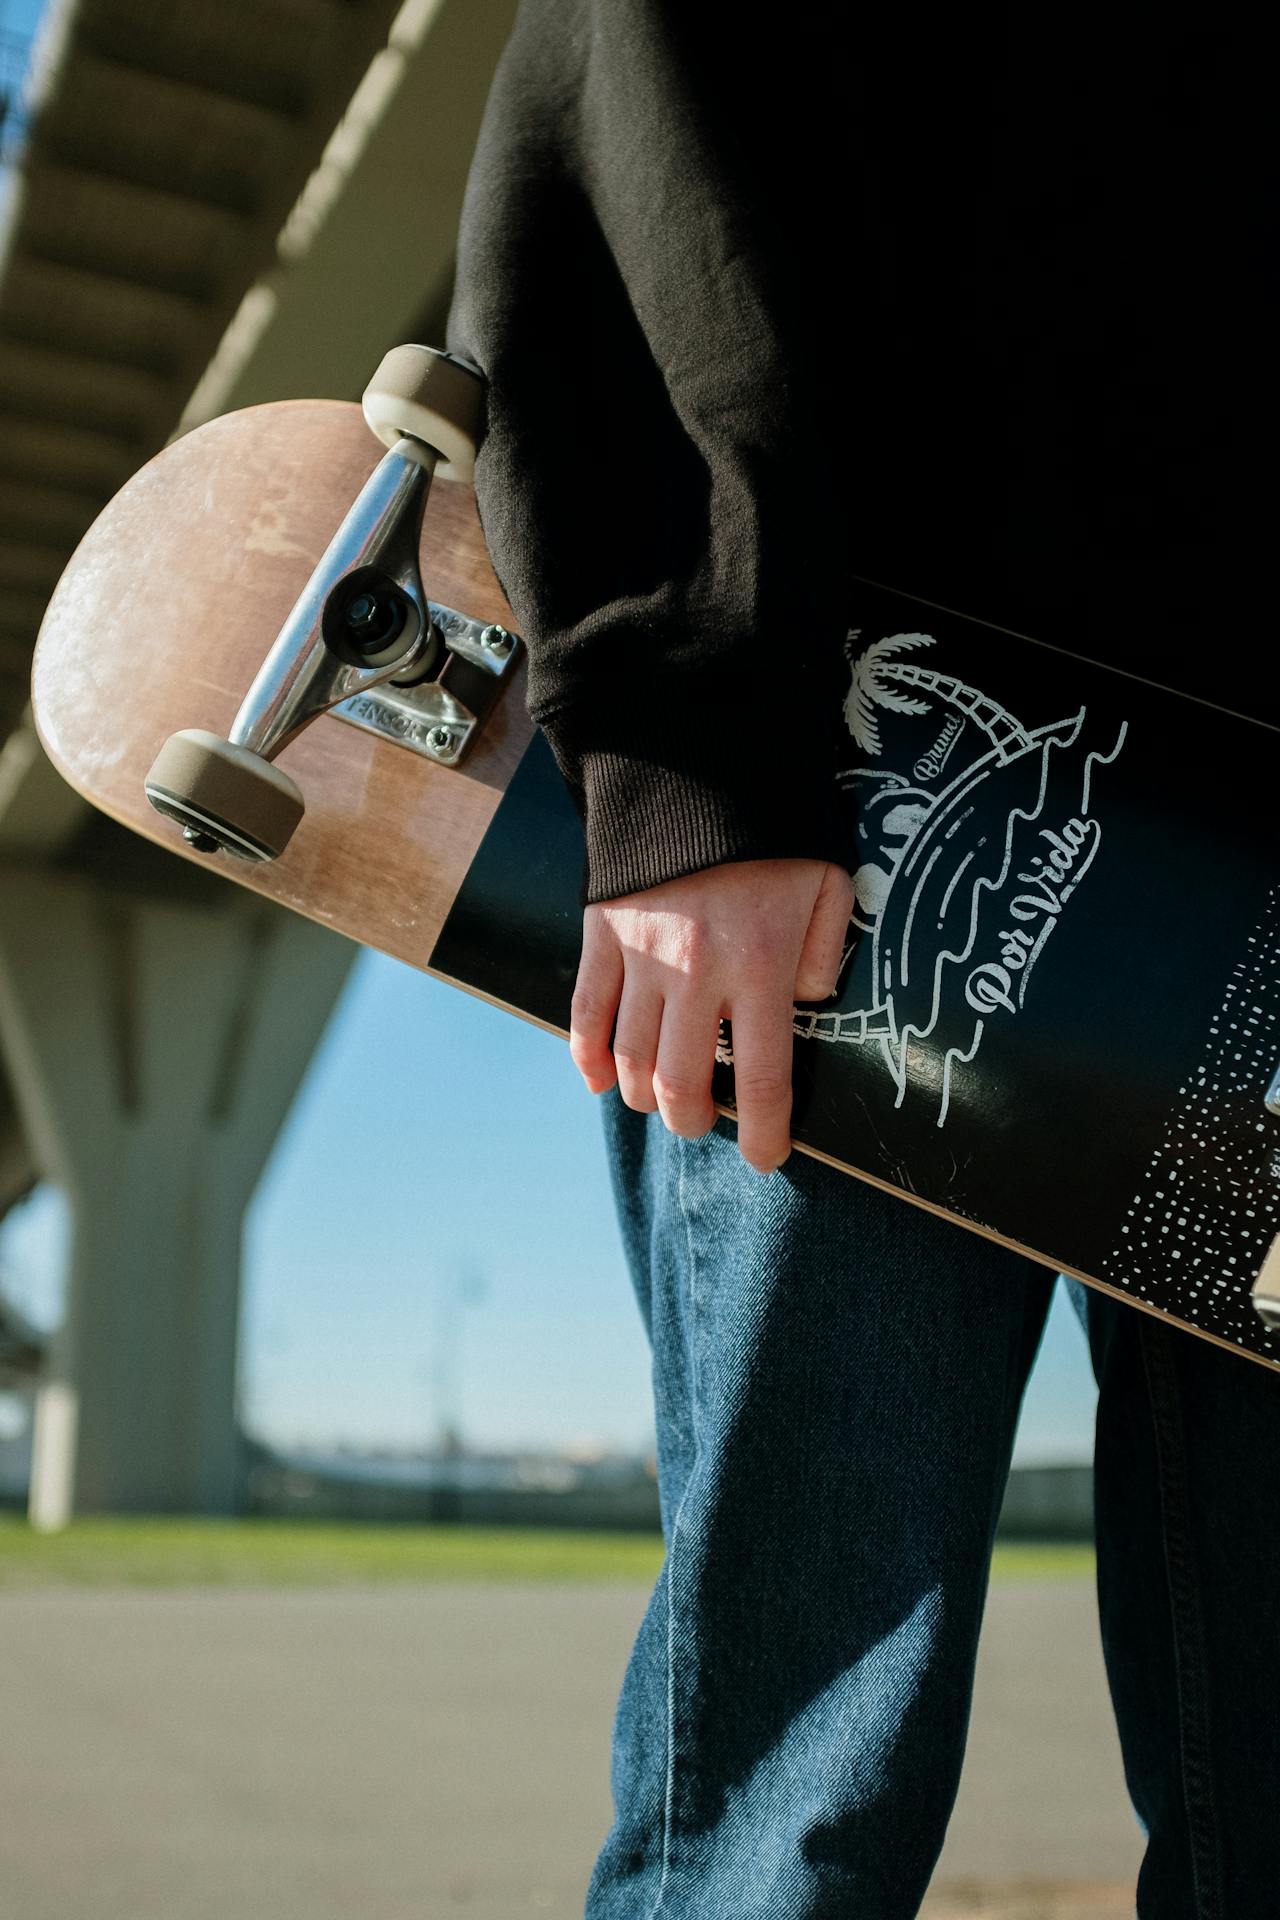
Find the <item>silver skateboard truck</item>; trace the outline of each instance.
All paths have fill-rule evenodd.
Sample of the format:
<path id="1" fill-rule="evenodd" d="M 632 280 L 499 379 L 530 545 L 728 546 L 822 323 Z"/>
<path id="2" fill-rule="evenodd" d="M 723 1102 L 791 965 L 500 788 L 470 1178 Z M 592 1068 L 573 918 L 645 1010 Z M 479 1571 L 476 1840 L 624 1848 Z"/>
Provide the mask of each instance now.
<path id="1" fill-rule="evenodd" d="M 329 712 L 446 765 L 456 765 L 491 709 L 521 645 L 514 634 L 428 600 L 418 568 L 422 523 L 433 474 L 469 479 L 474 469 L 484 385 L 478 370 L 457 356 L 410 344 L 386 355 L 362 399 L 366 421 L 388 448 L 326 548 L 246 694 L 225 739 L 201 729 L 185 729 L 167 739 L 144 782 L 154 808 L 181 824 L 187 842 L 201 852 L 225 851 L 250 860 L 272 860 L 284 850 L 304 811 L 303 797 L 295 782 L 271 762 L 319 714 Z"/>

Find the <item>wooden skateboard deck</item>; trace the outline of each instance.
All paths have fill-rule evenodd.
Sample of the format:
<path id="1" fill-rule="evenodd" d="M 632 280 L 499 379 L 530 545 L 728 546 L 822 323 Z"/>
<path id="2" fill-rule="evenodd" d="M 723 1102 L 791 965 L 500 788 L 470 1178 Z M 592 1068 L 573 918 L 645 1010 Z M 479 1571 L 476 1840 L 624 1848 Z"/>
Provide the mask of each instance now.
<path id="1" fill-rule="evenodd" d="M 1276 730 L 868 582 L 849 609 L 848 758 L 832 771 L 848 813 L 856 918 L 836 999 L 796 1012 L 793 1137 L 798 1147 L 1260 1363 L 1280 1367 L 1280 1331 L 1259 1316 L 1253 1283 L 1280 1294 L 1280 1120 L 1265 1102 L 1280 1059 L 1280 868 L 1271 802 Z M 49 606 L 33 664 L 33 709 L 44 746 L 65 778 L 97 807 L 180 856 L 208 862 L 147 802 L 142 781 L 166 735 L 193 726 L 225 735 L 248 685 L 380 449 L 353 404 L 292 401 L 221 418 L 174 443 L 132 479 L 84 537 Z M 280 858 L 259 864 L 215 856 L 227 878 L 564 1035 L 580 939 L 581 829 L 547 748 L 526 717 L 519 669 L 464 762 L 448 768 L 323 713 L 279 757 L 306 797 L 306 815 Z M 431 490 L 422 539 L 422 572 L 433 601 L 518 629 L 490 567 L 469 485 L 438 480 Z M 731 1035 L 715 1091 L 731 1112 Z"/>

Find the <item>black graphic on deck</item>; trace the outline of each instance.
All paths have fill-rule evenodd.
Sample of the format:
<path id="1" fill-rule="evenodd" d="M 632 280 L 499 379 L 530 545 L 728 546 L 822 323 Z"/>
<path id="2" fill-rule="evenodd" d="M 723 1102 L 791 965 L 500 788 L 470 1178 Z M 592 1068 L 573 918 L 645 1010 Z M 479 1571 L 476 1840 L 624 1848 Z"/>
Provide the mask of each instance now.
<path id="1" fill-rule="evenodd" d="M 1274 729 L 898 594 L 864 585 L 851 609 L 844 753 L 831 770 L 846 825 L 857 902 L 838 992 L 829 1003 L 796 1009 L 792 1136 L 803 1145 L 1268 1360 L 1280 1361 L 1280 1339 L 1258 1321 L 1248 1297 L 1272 1231 L 1280 1188 L 1280 1121 L 1263 1106 L 1268 1080 L 1280 1060 L 1280 973 Z M 581 933 L 582 830 L 545 742 L 537 738 L 520 764 L 432 956 L 433 968 L 566 1030 Z M 1079 654 L 1108 652 L 1107 608 L 1080 637 Z M 715 1098 L 732 1103 L 732 1067 L 716 1066 Z"/>
<path id="2" fill-rule="evenodd" d="M 932 634 L 894 633 L 858 650 L 859 632 L 852 630 L 846 644 L 853 671 L 844 714 L 862 761 L 839 776 L 856 803 L 859 861 L 854 872 L 854 937 L 871 940 L 871 1001 L 848 1012 L 803 1014 L 795 1030 L 804 1039 L 877 1046 L 894 1085 L 896 1106 L 904 1100 L 914 1043 L 942 1039 L 936 1125 L 947 1121 L 953 1071 L 975 1059 L 989 1021 L 1019 1017 L 1037 962 L 1098 853 L 1104 831 L 1093 791 L 1096 769 L 1114 762 L 1124 743 L 1128 722 L 1105 725 L 1106 746 L 1094 747 L 1085 706 L 1061 719 L 1030 728 L 990 697 L 953 675 L 902 657 L 936 645 Z M 880 725 L 884 715 L 908 716 L 938 730 L 927 748 L 907 735 L 896 764 L 889 760 Z"/>

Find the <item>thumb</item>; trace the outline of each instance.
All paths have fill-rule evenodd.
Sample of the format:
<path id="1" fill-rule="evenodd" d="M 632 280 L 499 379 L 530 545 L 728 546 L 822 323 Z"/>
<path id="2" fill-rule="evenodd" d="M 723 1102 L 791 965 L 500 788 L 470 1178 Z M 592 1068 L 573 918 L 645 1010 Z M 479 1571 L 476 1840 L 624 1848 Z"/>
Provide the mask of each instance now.
<path id="1" fill-rule="evenodd" d="M 852 880 L 843 868 L 827 863 L 797 964 L 794 997 L 801 1000 L 824 999 L 834 991 L 846 941 L 853 902 Z"/>

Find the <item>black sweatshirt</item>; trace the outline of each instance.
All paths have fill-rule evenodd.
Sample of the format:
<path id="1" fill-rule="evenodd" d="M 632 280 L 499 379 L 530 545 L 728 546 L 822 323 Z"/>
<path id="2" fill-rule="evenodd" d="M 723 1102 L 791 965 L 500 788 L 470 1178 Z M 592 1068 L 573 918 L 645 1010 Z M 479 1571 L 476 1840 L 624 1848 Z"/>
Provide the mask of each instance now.
<path id="1" fill-rule="evenodd" d="M 898 586 L 1176 685 L 1179 640 L 1204 640 L 1255 615 L 1272 502 L 1258 475 L 1260 399 L 1268 384 L 1261 283 L 1263 104 L 1250 104 L 1249 72 L 1268 63 L 1224 18 L 1074 7 L 752 12 L 719 0 L 524 0 L 494 83 L 465 199 L 449 345 L 476 360 L 489 380 L 488 422 L 475 482 L 490 553 L 530 646 L 529 700 L 586 822 L 586 902 L 611 898 L 724 860 L 771 856 L 848 857 L 832 784 L 852 575 Z"/>

